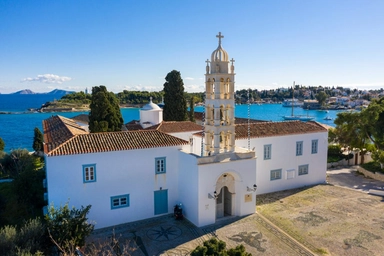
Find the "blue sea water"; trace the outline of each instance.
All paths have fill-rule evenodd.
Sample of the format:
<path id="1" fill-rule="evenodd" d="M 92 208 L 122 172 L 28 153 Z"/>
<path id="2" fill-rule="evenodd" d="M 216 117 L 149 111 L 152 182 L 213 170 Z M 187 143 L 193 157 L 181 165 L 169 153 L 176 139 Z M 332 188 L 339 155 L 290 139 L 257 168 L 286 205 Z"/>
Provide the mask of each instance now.
<path id="1" fill-rule="evenodd" d="M 46 94 L 19 95 L 11 94 L 0 94 L 0 112 L 10 112 L 6 114 L 0 114 L 0 136 L 5 143 L 5 151 L 8 152 L 14 149 L 22 148 L 32 151 L 32 146 L 34 134 L 34 128 L 37 127 L 42 131 L 42 121 L 53 115 L 61 115 L 69 118 L 81 114 L 85 114 L 88 112 L 74 112 L 52 113 L 31 113 L 27 111 L 30 108 L 38 108 L 44 103 L 57 99 L 58 96 Z M 283 107 L 281 104 L 264 104 L 260 105 L 249 105 L 250 118 L 254 119 L 272 121 L 283 121 L 282 116 L 291 114 L 291 109 Z M 340 111 L 332 110 L 327 113 L 323 111 L 313 110 L 308 111 L 301 108 L 294 108 L 295 115 L 307 115 L 314 116 L 316 121 L 332 126 L 334 126 L 333 121 Z M 139 109 L 135 108 L 122 108 L 121 112 L 125 123 L 130 121 L 139 119 Z M 248 118 L 248 105 L 236 105 L 235 112 L 235 117 Z M 199 112 L 203 111 L 203 107 L 196 107 L 194 111 Z M 327 116 L 331 117 L 332 120 L 323 120 Z"/>

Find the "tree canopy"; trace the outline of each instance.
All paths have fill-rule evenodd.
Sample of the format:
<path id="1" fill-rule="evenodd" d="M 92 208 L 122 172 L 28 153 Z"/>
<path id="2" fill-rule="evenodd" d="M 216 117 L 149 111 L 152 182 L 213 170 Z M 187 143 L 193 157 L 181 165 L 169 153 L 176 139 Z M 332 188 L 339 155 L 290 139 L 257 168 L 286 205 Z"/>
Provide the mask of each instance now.
<path id="1" fill-rule="evenodd" d="M 368 107 L 360 112 L 343 112 L 338 114 L 335 120 L 336 127 L 333 132 L 334 140 L 344 146 L 348 146 L 362 150 L 374 146 L 378 152 L 378 156 L 382 154 L 380 152 L 384 150 L 384 98 L 377 100 L 373 100 Z M 377 159 L 381 159 L 379 156 Z"/>
<path id="2" fill-rule="evenodd" d="M 320 91 L 317 95 L 316 93 L 315 99 L 316 98 L 321 106 L 323 106 L 325 103 L 328 96 L 324 91 Z"/>
<path id="3" fill-rule="evenodd" d="M 90 107 L 89 122 L 89 129 L 91 133 L 102 132 L 120 131 L 123 124 L 123 119 L 120 110 L 118 101 L 116 97 L 112 92 L 108 92 L 105 86 L 101 85 L 92 88 L 92 94 Z"/>
<path id="4" fill-rule="evenodd" d="M 167 80 L 164 84 L 164 102 L 163 119 L 166 121 L 183 121 L 187 120 L 188 115 L 187 114 L 187 107 L 186 100 L 184 96 L 184 84 L 179 71 L 174 70 L 169 72 L 165 78 Z"/>

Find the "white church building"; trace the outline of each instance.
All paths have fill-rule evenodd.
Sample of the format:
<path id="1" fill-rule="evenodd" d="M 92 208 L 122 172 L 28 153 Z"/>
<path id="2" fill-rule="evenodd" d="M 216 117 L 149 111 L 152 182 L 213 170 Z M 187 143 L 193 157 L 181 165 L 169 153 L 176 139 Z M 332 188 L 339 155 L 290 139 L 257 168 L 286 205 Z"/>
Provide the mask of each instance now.
<path id="1" fill-rule="evenodd" d="M 188 121 L 182 122 L 163 121 L 161 108 L 151 101 L 140 110 L 140 121 L 126 124 L 128 131 L 100 133 L 90 133 L 73 120 L 60 116 L 55 116 L 43 121 L 48 204 L 57 206 L 67 204 L 77 207 L 92 205 L 88 219 L 95 221 L 96 229 L 173 213 L 173 206 L 181 202 L 184 216 L 198 227 L 209 225 L 226 216 L 245 216 L 255 212 L 256 194 L 266 193 L 325 182 L 327 154 L 327 129 L 315 122 L 258 122 L 251 120 L 247 122 L 237 123 L 235 116 L 235 84 L 234 59 L 230 59 L 220 43 L 223 36 L 218 33 L 219 45 L 207 61 L 206 72 L 206 85 L 205 118 L 203 126 Z"/>

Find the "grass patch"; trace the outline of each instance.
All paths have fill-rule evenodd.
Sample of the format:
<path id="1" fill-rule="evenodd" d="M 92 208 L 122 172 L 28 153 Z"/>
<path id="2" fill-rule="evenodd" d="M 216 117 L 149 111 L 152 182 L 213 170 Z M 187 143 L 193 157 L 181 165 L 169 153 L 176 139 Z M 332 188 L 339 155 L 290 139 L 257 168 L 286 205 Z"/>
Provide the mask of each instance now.
<path id="1" fill-rule="evenodd" d="M 317 254 L 323 255 L 327 255 L 328 253 L 329 252 L 325 249 L 321 248 L 317 248 L 314 252 Z"/>

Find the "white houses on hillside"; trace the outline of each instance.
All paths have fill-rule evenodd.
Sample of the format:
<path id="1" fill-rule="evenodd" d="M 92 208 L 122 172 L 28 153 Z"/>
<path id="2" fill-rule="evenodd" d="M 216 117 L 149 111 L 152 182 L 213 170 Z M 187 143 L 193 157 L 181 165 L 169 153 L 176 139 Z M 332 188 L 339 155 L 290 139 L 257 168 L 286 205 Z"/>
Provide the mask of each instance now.
<path id="1" fill-rule="evenodd" d="M 131 122 L 126 125 L 128 131 L 91 134 L 72 120 L 59 116 L 55 116 L 43 121 L 45 146 L 44 150 L 46 163 L 48 200 L 49 204 L 59 205 L 68 202 L 72 206 L 93 205 L 88 219 L 96 221 L 96 229 L 172 213 L 174 204 L 182 203 L 185 217 L 198 226 L 208 225 L 225 216 L 242 216 L 255 213 L 256 193 L 265 193 L 325 182 L 327 145 L 327 130 L 315 122 L 261 122 L 237 123 L 234 114 L 234 86 L 235 82 L 234 59 L 230 59 L 220 43 L 223 36 L 219 32 L 219 45 L 207 61 L 206 72 L 206 92 L 205 113 L 206 121 L 204 126 L 189 122 L 167 122 L 162 120 L 162 110 L 151 101 L 140 110 L 140 120 Z"/>

